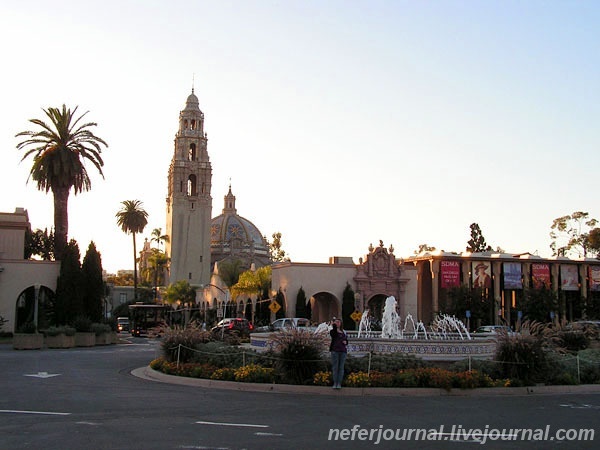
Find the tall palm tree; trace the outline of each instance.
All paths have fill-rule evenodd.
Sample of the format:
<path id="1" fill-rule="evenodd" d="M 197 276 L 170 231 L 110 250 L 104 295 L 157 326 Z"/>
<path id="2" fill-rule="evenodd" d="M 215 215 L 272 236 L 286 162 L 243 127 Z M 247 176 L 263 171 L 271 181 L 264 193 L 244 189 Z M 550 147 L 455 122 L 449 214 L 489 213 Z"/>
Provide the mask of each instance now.
<path id="1" fill-rule="evenodd" d="M 147 218 L 148 214 L 142 206 L 142 202 L 138 200 L 126 200 L 121 202 L 122 208 L 116 213 L 117 223 L 126 234 L 131 233 L 133 238 L 134 271 L 134 299 L 137 300 L 137 264 L 136 233 L 142 233 L 148 222 Z"/>
<path id="2" fill-rule="evenodd" d="M 72 110 L 63 104 L 62 109 L 54 108 L 42 109 L 51 122 L 47 123 L 39 119 L 28 120 L 42 129 L 35 131 L 25 131 L 18 133 L 16 137 L 24 136 L 29 137 L 16 145 L 18 150 L 26 150 L 21 162 L 33 154 L 33 164 L 28 178 L 36 182 L 38 190 L 52 191 L 54 199 L 54 217 L 55 259 L 61 260 L 67 243 L 68 229 L 68 199 L 72 187 L 75 194 L 91 189 L 91 182 L 84 164 L 86 160 L 90 161 L 104 178 L 102 168 L 104 164 L 100 155 L 102 151 L 101 145 L 108 146 L 104 140 L 94 135 L 88 128 L 98 125 L 94 122 L 80 123 L 87 112 L 75 118 L 78 106 Z"/>
<path id="3" fill-rule="evenodd" d="M 154 228 L 151 234 L 151 241 L 156 242 L 157 244 L 158 250 L 160 250 L 160 247 L 161 243 L 165 242 L 169 242 L 169 236 L 167 235 L 162 235 L 162 228 Z"/>

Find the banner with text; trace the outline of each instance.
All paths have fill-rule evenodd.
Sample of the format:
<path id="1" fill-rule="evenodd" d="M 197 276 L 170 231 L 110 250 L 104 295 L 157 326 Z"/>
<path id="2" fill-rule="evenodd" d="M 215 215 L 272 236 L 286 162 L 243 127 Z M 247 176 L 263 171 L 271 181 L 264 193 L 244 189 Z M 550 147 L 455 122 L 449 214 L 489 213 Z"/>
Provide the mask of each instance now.
<path id="1" fill-rule="evenodd" d="M 551 284 L 550 269 L 549 264 L 543 263 L 534 264 L 532 266 L 532 275 L 533 287 L 537 289 L 541 289 L 543 287 L 550 290 Z"/>
<path id="2" fill-rule="evenodd" d="M 522 269 L 520 263 L 507 262 L 503 263 L 504 281 L 504 289 L 523 289 L 522 280 Z"/>
<path id="3" fill-rule="evenodd" d="M 578 272 L 578 268 L 576 265 L 566 264 L 561 264 L 560 268 L 561 278 L 561 289 L 565 291 L 575 291 L 579 290 Z"/>
<path id="4" fill-rule="evenodd" d="M 446 261 L 441 261 L 441 288 L 451 288 L 460 286 L 460 261 L 455 261 L 450 260 Z"/>

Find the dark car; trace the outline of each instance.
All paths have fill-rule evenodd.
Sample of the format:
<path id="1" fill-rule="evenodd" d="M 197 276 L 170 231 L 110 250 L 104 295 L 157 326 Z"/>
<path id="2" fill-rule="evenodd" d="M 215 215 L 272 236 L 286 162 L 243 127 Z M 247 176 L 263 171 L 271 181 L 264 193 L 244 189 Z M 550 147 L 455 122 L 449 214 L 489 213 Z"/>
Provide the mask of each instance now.
<path id="1" fill-rule="evenodd" d="M 237 334 L 241 336 L 247 337 L 254 329 L 253 324 L 244 318 L 225 318 L 218 322 L 216 326 L 211 329 L 212 335 L 233 334 Z"/>

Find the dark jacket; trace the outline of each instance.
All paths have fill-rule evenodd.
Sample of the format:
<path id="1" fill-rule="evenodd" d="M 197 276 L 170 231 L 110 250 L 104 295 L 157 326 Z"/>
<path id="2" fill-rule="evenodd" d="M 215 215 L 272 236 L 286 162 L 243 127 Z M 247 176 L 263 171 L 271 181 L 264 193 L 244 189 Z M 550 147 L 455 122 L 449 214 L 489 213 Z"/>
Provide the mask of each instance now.
<path id="1" fill-rule="evenodd" d="M 330 351 L 340 352 L 347 353 L 347 347 L 348 341 L 347 336 L 344 330 L 338 330 L 337 325 L 334 324 L 332 329 L 330 333 L 331 338 Z"/>

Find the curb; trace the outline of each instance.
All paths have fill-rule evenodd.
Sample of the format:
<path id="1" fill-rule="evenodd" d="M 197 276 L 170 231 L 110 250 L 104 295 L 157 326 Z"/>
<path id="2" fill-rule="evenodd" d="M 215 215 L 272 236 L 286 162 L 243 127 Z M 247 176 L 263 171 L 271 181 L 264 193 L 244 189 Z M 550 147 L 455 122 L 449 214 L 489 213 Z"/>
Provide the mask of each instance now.
<path id="1" fill-rule="evenodd" d="M 324 386 L 313 386 L 278 384 L 254 383 L 245 383 L 185 377 L 164 374 L 149 367 L 145 366 L 130 371 L 132 375 L 149 381 L 193 387 L 229 390 L 241 392 L 253 392 L 291 394 L 300 394 L 338 396 L 404 397 L 421 397 L 426 396 L 430 397 L 443 396 L 466 397 L 548 395 L 571 394 L 600 394 L 600 385 L 552 386 L 537 386 L 505 388 L 501 387 L 466 389 L 454 389 L 447 391 L 443 389 L 431 388 L 353 388 L 346 387 L 340 390 L 334 390 L 330 387 Z"/>

